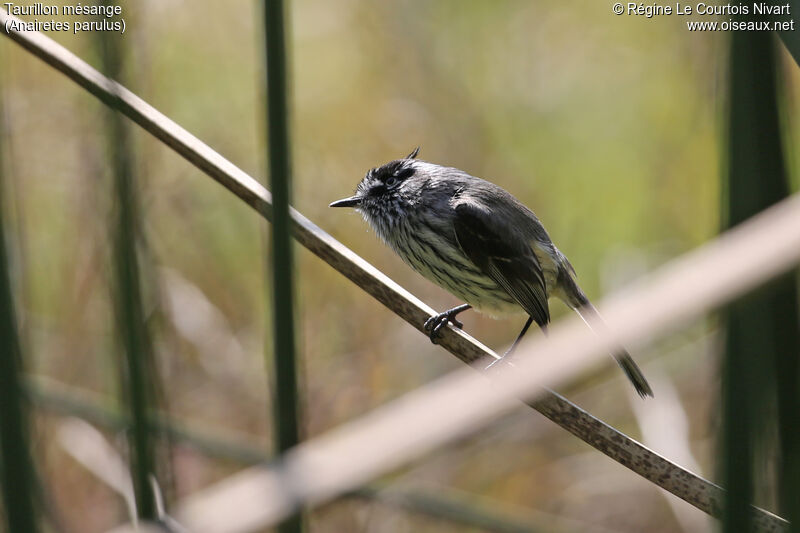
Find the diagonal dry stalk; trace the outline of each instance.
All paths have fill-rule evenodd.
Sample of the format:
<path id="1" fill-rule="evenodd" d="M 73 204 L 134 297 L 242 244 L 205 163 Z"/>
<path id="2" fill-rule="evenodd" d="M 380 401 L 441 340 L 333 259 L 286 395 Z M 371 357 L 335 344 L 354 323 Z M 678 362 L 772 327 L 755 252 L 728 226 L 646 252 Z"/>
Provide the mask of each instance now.
<path id="1" fill-rule="evenodd" d="M 177 518 L 192 528 L 204 532 L 238 531 L 244 533 L 273 524 L 294 511 L 301 504 L 308 507 L 321 504 L 404 464 L 408 461 L 482 427 L 515 406 L 518 399 L 541 393 L 542 385 L 564 385 L 607 358 L 607 353 L 621 342 L 628 344 L 649 339 L 725 304 L 800 263 L 800 195 L 796 195 L 763 212 L 711 242 L 679 258 L 602 307 L 609 329 L 594 334 L 574 316 L 552 324 L 550 335 L 526 341 L 513 365 L 501 365 L 490 381 L 470 369 L 457 370 L 349 422 L 301 444 L 281 456 L 274 465 L 245 470 L 193 494 L 178 506 Z M 721 490 L 653 453 L 575 408 L 549 413 L 565 425 L 577 421 L 575 433 L 655 483 L 718 516 Z M 755 515 L 752 521 L 760 531 L 787 530 L 785 520 L 749 506 L 744 510 Z M 751 253 L 758 242 L 760 255 Z M 544 409 L 549 403 L 533 404 Z M 551 394 L 550 401 L 562 402 Z"/>
<path id="2" fill-rule="evenodd" d="M 21 46 L 70 78 L 105 103 L 110 104 L 236 195 L 269 220 L 272 214 L 270 193 L 255 180 L 128 90 L 98 72 L 76 56 L 44 35 L 36 32 L 5 32 L 6 21 L 13 18 L 0 8 L 0 30 Z M 711 515 L 717 516 L 721 507 L 722 489 L 660 456 L 556 394 L 547 392 L 543 398 L 529 403 L 529 405 L 608 456 L 661 487 Z M 291 209 L 292 231 L 295 239 L 420 331 L 424 322 L 434 311 L 296 211 Z M 467 364 L 490 360 L 496 355 L 464 332 L 448 328 L 443 333 L 440 344 Z M 754 507 L 755 523 L 760 531 L 778 531 L 786 528 L 786 522 L 781 518 Z"/>

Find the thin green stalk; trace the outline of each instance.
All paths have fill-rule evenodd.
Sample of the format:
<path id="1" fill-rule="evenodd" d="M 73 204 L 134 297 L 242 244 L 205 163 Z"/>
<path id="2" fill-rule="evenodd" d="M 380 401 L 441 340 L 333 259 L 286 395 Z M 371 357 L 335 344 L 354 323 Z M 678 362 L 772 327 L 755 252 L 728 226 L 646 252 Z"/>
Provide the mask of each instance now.
<path id="1" fill-rule="evenodd" d="M 299 413 L 295 348 L 293 292 L 293 262 L 290 231 L 291 225 L 289 210 L 291 187 L 290 147 L 288 129 L 288 117 L 285 18 L 283 0 L 264 0 L 264 11 L 268 139 L 269 149 L 269 171 L 273 202 L 273 223 L 271 227 L 272 258 L 274 399 L 274 429 L 277 452 L 281 453 L 296 445 L 299 441 Z M 302 518 L 298 515 L 287 520 L 278 529 L 283 533 L 292 533 L 302 531 Z"/>
<path id="2" fill-rule="evenodd" d="M 135 491 L 138 515 L 143 519 L 152 520 L 158 517 L 149 478 L 156 470 L 155 449 L 148 422 L 148 413 L 154 388 L 151 378 L 152 349 L 146 324 L 140 281 L 139 258 L 137 252 L 140 230 L 134 171 L 134 158 L 129 126 L 114 105 L 107 116 L 106 126 L 109 158 L 113 174 L 116 206 L 113 223 L 113 264 L 116 290 L 114 295 L 119 331 L 124 354 L 121 369 L 121 386 L 132 423 L 128 438 L 130 450 L 130 465 Z M 119 35 L 98 35 L 103 69 L 113 79 L 119 79 L 123 60 Z"/>
<path id="3" fill-rule="evenodd" d="M 3 176 L 4 124 L 0 121 L 0 477 L 7 530 L 34 533 L 38 530 L 34 501 L 35 478 L 28 443 L 27 399 L 22 388 L 21 377 L 22 356 L 17 327 L 11 284 L 9 262 L 6 245 L 3 211 Z M 0 117 L 2 117 L 2 103 L 0 99 Z"/>
<path id="4" fill-rule="evenodd" d="M 759 451 L 777 447 L 782 463 L 778 469 L 778 492 L 782 510 L 793 524 L 800 523 L 798 442 L 796 429 L 800 424 L 798 396 L 798 357 L 800 353 L 797 282 L 794 274 L 776 279 L 764 289 L 731 305 L 724 314 L 726 346 L 723 367 L 723 477 L 729 494 L 723 515 L 724 531 L 729 532 L 751 531 L 749 504 L 754 500 L 757 477 L 754 473 L 754 463 Z M 789 195 L 788 181 L 782 151 L 781 133 L 778 119 L 776 50 L 773 36 L 764 32 L 736 32 L 731 39 L 729 115 L 728 178 L 725 198 L 726 226 L 732 227 Z M 769 441 L 774 422 L 778 424 L 778 444 Z M 777 418 L 765 415 L 777 411 Z"/>

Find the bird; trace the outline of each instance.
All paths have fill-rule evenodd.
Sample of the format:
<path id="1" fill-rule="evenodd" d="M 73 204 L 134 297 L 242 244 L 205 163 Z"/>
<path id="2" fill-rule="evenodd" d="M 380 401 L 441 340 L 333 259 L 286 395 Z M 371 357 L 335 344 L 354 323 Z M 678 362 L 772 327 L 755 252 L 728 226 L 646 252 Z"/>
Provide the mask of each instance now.
<path id="1" fill-rule="evenodd" d="M 455 316 L 471 308 L 497 318 L 524 311 L 529 318 L 502 360 L 510 356 L 534 321 L 546 335 L 550 319 L 549 298 L 556 297 L 580 315 L 589 327 L 602 323 L 599 314 L 576 281 L 577 273 L 566 257 L 555 245 L 535 213 L 501 187 L 456 168 L 443 166 L 418 159 L 419 146 L 407 156 L 370 169 L 358 184 L 354 195 L 331 203 L 329 207 L 351 207 L 356 209 L 384 242 L 390 247 L 414 270 L 466 303 L 430 317 L 423 326 L 433 343 L 448 322 L 459 328 L 464 326 Z M 627 351 L 620 347 L 613 355 L 641 398 L 654 395 L 642 372 Z"/>

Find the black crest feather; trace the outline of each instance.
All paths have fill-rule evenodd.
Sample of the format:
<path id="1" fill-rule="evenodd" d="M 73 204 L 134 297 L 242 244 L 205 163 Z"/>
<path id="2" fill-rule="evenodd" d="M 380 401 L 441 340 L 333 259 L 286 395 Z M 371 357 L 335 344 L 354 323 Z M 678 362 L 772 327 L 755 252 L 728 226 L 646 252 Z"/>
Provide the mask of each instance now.
<path id="1" fill-rule="evenodd" d="M 420 146 L 418 146 L 404 159 L 415 159 L 418 154 L 420 150 Z"/>
<path id="2" fill-rule="evenodd" d="M 409 178 L 415 174 L 415 169 L 411 165 L 407 163 L 406 159 L 392 161 L 380 167 L 371 170 L 369 175 L 383 182 L 392 177 L 402 180 Z"/>

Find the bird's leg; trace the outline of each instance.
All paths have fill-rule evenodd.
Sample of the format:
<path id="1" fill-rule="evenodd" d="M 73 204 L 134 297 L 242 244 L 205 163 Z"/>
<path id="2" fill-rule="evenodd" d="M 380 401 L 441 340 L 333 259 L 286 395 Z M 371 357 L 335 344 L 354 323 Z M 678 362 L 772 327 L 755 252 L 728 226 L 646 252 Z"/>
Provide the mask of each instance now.
<path id="1" fill-rule="evenodd" d="M 498 359 L 497 359 L 487 366 L 485 370 L 487 370 L 510 355 L 514 351 L 518 344 L 526 333 L 533 322 L 533 318 L 529 317 L 516 339 L 508 350 Z M 542 331 L 546 334 L 547 332 L 546 326 L 541 326 Z"/>
<path id="2" fill-rule="evenodd" d="M 503 354 L 502 358 L 509 356 L 516 348 L 519 343 L 524 336 L 531 325 L 533 321 L 533 317 L 529 317 L 519 334 L 509 349 Z M 542 331 L 546 334 L 546 326 L 542 327 Z"/>
<path id="3" fill-rule="evenodd" d="M 458 314 L 471 308 L 471 304 L 463 304 L 433 316 L 428 319 L 423 325 L 423 329 L 428 332 L 432 343 L 436 344 L 436 338 L 441 329 L 445 326 L 448 321 L 460 329 L 464 325 L 454 317 Z"/>

